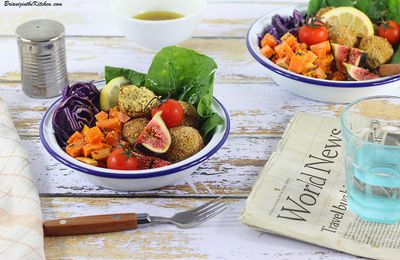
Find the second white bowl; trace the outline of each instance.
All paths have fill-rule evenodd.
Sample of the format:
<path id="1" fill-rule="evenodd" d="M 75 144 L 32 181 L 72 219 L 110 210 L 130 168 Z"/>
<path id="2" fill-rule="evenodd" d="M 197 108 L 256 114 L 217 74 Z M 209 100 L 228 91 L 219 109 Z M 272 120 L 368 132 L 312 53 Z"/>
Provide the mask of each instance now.
<path id="1" fill-rule="evenodd" d="M 207 0 L 165 0 L 161 1 L 157 0 L 111 0 L 111 5 L 115 18 L 117 24 L 120 30 L 126 37 L 144 48 L 154 50 L 158 50 L 164 47 L 177 44 L 191 37 L 197 28 L 206 9 L 207 4 Z M 135 19 L 134 16 L 138 14 L 153 11 L 166 11 L 180 13 L 184 17 L 175 19 L 154 21 Z"/>

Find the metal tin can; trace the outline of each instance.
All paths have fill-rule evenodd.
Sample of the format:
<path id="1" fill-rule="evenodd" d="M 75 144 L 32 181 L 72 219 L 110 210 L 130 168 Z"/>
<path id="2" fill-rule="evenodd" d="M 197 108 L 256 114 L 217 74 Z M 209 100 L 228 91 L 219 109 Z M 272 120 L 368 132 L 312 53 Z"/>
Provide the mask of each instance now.
<path id="1" fill-rule="evenodd" d="M 22 88 L 25 94 L 31 97 L 38 98 L 48 98 L 60 95 L 62 90 L 68 83 L 68 78 L 66 66 L 65 35 L 65 27 L 60 23 L 53 20 L 40 19 L 26 22 L 17 27 L 16 32 L 20 60 Z"/>

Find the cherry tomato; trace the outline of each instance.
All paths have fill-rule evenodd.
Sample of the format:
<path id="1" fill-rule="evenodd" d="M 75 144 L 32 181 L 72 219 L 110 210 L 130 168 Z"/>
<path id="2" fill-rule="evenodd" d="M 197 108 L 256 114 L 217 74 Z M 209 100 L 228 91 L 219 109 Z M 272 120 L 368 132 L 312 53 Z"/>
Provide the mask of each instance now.
<path id="1" fill-rule="evenodd" d="M 151 113 L 153 117 L 157 112 L 162 111 L 161 117 L 165 123 L 168 128 L 176 127 L 176 126 L 180 125 L 183 119 L 184 114 L 183 109 L 179 102 L 176 102 L 178 101 L 172 99 L 168 99 L 168 100 L 157 107 L 152 109 Z"/>
<path id="2" fill-rule="evenodd" d="M 380 25 L 377 31 L 378 36 L 385 38 L 393 45 L 397 45 L 400 41 L 400 26 L 396 21 L 390 20 L 392 21 L 385 22 Z"/>
<path id="3" fill-rule="evenodd" d="M 328 40 L 328 32 L 327 28 L 320 23 L 314 23 L 307 25 L 303 25 L 300 29 L 298 34 L 300 42 L 305 43 L 310 46 L 311 45 L 317 44 Z"/>
<path id="4" fill-rule="evenodd" d="M 107 159 L 107 168 L 111 169 L 124 170 L 134 170 L 138 169 L 139 162 L 138 158 L 137 158 L 133 155 L 126 154 L 123 148 L 118 148 L 111 153 Z"/>

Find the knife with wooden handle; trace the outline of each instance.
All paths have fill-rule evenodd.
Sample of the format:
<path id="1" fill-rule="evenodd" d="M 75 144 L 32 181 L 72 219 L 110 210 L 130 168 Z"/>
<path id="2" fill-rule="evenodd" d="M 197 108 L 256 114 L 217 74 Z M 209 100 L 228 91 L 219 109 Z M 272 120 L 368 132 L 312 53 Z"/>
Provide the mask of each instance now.
<path id="1" fill-rule="evenodd" d="M 51 236 L 58 236 L 81 235 L 102 233 L 129 230 L 150 225 L 151 221 L 149 215 L 144 213 L 137 214 L 135 213 L 122 213 L 120 214 L 115 214 L 101 215 L 67 218 L 45 221 L 43 224 L 44 235 L 48 237 Z"/>

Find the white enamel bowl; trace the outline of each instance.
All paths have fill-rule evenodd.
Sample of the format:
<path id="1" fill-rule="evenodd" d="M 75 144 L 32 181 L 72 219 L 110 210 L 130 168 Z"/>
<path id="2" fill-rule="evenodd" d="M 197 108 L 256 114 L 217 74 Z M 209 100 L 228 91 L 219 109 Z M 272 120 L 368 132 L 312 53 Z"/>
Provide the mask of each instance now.
<path id="1" fill-rule="evenodd" d="M 45 148 L 51 156 L 63 164 L 75 170 L 80 175 L 93 184 L 110 189 L 128 191 L 140 191 L 154 189 L 172 184 L 179 180 L 181 180 L 192 173 L 196 168 L 200 164 L 218 151 L 225 142 L 229 134 L 230 125 L 230 121 L 228 113 L 221 103 L 215 98 L 212 103 L 212 109 L 222 117 L 224 121 L 224 125 L 219 125 L 211 139 L 201 151 L 187 159 L 171 165 L 164 167 L 153 169 L 131 171 L 115 170 L 108 169 L 92 166 L 81 162 L 71 157 L 63 151 L 56 141 L 52 124 L 52 117 L 55 110 L 61 99 L 59 99 L 53 103 L 45 114 L 41 122 L 39 131 L 41 140 Z"/>
<path id="2" fill-rule="evenodd" d="M 273 15 L 278 14 L 285 17 L 292 16 L 293 10 L 298 9 L 304 14 L 307 8 L 303 5 L 295 5 L 290 7 L 284 8 L 264 15 L 256 21 L 250 28 L 247 35 L 247 47 L 250 53 L 260 64 L 266 68 L 270 77 L 281 87 L 297 95 L 307 98 L 319 101 L 341 103 L 347 103 L 365 97 L 379 95 L 393 95 L 400 90 L 400 76 L 383 77 L 375 80 L 357 81 L 338 81 L 324 80 L 308 77 L 291 72 L 278 66 L 268 59 L 264 57 L 260 51 L 259 44 L 259 36 L 263 35 L 267 26 L 271 23 L 271 19 Z"/>
<path id="3" fill-rule="evenodd" d="M 129 39 L 141 46 L 147 49 L 158 50 L 164 47 L 178 44 L 191 37 L 197 28 L 205 12 L 207 4 L 207 0 L 122 0 L 111 0 L 111 6 L 117 25 L 122 33 Z M 182 14 L 184 17 L 176 19 L 153 21 L 136 19 L 132 18 L 137 14 L 151 11 L 169 11 Z"/>

